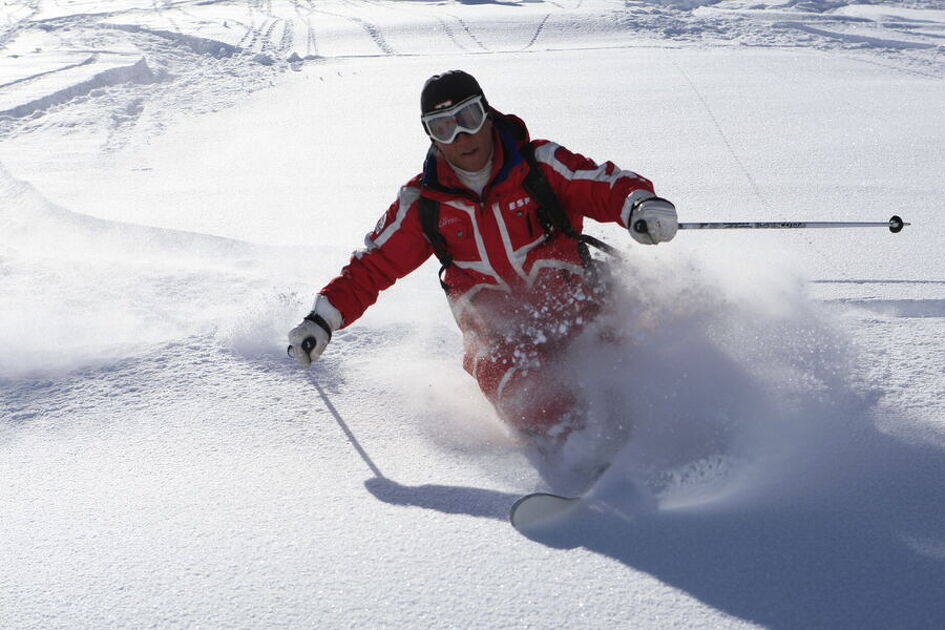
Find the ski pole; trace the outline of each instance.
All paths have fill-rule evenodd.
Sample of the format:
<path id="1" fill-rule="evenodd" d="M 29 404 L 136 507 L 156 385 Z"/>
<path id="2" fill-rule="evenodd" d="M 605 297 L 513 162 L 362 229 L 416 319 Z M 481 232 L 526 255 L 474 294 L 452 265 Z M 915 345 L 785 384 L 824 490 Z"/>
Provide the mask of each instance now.
<path id="1" fill-rule="evenodd" d="M 706 222 L 678 223 L 678 230 L 710 229 L 797 229 L 820 228 L 848 228 L 871 227 L 886 227 L 893 233 L 898 233 L 906 226 L 912 225 L 905 222 L 898 215 L 894 215 L 886 222 L 809 222 L 805 221 L 793 222 L 784 221 L 778 222 Z M 645 221 L 639 220 L 634 225 L 634 230 L 639 233 L 646 233 L 647 229 Z"/>

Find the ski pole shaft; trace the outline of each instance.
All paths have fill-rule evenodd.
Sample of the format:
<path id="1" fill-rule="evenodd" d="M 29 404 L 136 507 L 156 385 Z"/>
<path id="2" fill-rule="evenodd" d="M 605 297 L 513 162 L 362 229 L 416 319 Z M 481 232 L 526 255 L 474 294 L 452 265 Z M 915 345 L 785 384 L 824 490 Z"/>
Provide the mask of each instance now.
<path id="1" fill-rule="evenodd" d="M 846 228 L 883 227 L 888 228 L 893 234 L 912 224 L 904 222 L 899 216 L 895 215 L 886 222 L 808 222 L 804 221 L 794 222 L 706 222 L 678 223 L 678 230 L 713 229 L 799 229 L 822 228 Z M 641 220 L 634 225 L 634 229 L 638 232 L 646 232 L 645 222 Z"/>

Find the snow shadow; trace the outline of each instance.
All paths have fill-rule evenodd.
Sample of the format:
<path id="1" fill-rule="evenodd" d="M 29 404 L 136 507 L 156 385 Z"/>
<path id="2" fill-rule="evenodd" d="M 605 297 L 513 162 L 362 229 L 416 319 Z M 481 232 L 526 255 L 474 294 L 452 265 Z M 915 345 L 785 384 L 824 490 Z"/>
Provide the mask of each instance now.
<path id="1" fill-rule="evenodd" d="M 845 451 L 836 453 L 835 477 L 826 479 L 820 471 L 808 476 L 806 493 L 774 493 L 766 499 L 739 505 L 728 502 L 696 508 L 658 511 L 631 520 L 610 512 L 584 511 L 567 524 L 528 534 L 533 540 L 561 550 L 582 547 L 648 573 L 723 612 L 771 628 L 938 628 L 945 623 L 945 496 L 940 482 L 945 474 L 945 452 L 929 446 L 911 445 L 874 431 L 868 434 L 851 435 Z"/>
<path id="2" fill-rule="evenodd" d="M 375 498 L 389 504 L 407 507 L 419 507 L 449 514 L 458 514 L 502 520 L 506 518 L 511 504 L 517 499 L 516 495 L 478 488 L 432 484 L 426 484 L 419 486 L 405 486 L 387 477 L 381 470 L 370 455 L 363 447 L 331 400 L 330 396 L 317 380 L 311 377 L 310 381 L 338 426 L 373 476 L 364 482 L 365 487 Z"/>
<path id="3" fill-rule="evenodd" d="M 518 495 L 480 488 L 431 484 L 416 486 L 405 486 L 385 477 L 374 477 L 364 482 L 365 488 L 376 498 L 386 503 L 406 507 L 419 507 L 449 514 L 457 514 L 501 520 L 506 520 L 511 506 L 518 497 Z"/>

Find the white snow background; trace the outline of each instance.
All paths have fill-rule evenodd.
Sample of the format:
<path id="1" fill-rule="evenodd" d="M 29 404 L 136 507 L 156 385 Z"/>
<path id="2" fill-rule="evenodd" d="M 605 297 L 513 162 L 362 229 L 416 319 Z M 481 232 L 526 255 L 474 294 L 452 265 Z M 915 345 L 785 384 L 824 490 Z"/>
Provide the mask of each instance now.
<path id="1" fill-rule="evenodd" d="M 945 161 L 945 1 L 511 1 L 137 1 L 27 0 L 0 6 L 0 628 L 939 628 L 945 626 L 945 231 L 942 226 Z M 594 354 L 575 373 L 592 395 L 621 401 L 633 437 L 597 490 L 613 508 L 541 535 L 523 537 L 504 520 L 515 497 L 546 486 L 459 365 L 460 343 L 431 262 L 387 292 L 362 320 L 336 335 L 322 361 L 306 374 L 285 356 L 286 335 L 421 163 L 427 144 L 418 122 L 419 91 L 425 77 L 452 67 L 474 72 L 497 109 L 520 114 L 536 136 L 641 173 L 678 206 L 682 221 L 883 221 L 898 213 L 913 224 L 898 235 L 881 229 L 681 232 L 671 244 L 642 248 L 613 224 L 590 229 L 627 253 L 616 321 L 631 343 Z M 658 510 L 636 515 L 620 489 L 628 476 L 644 477 L 657 494 Z"/>

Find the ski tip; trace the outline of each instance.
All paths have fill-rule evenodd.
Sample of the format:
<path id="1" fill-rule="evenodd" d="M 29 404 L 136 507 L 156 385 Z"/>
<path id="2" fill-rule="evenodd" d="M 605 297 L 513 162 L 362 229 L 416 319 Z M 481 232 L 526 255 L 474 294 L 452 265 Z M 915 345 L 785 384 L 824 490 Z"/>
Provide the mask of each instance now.
<path id="1" fill-rule="evenodd" d="M 581 497 L 569 497 L 541 492 L 522 495 L 511 507 L 509 513 L 510 524 L 516 529 L 522 532 L 553 523 L 567 514 L 579 504 Z"/>

